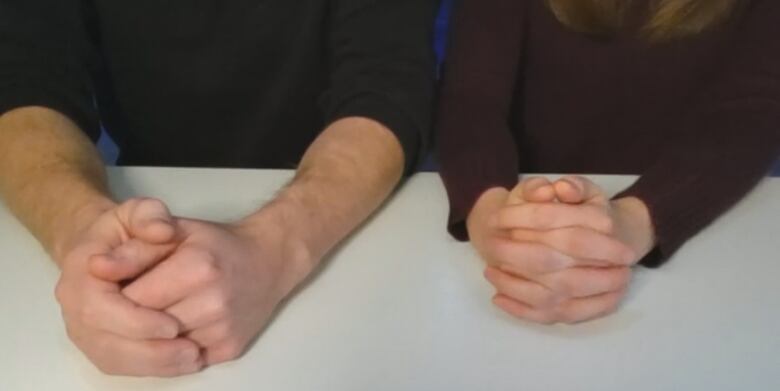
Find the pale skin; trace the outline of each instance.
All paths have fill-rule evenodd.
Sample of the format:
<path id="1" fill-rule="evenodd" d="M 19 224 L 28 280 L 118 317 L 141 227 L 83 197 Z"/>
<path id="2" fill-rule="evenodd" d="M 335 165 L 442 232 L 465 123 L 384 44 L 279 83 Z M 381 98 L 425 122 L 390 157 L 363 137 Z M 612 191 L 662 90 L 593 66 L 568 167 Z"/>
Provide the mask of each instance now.
<path id="1" fill-rule="evenodd" d="M 648 208 L 641 200 L 631 197 L 612 200 L 594 183 L 583 177 L 569 176 L 553 182 L 539 177 L 523 180 L 514 189 L 492 188 L 482 194 L 469 216 L 467 224 L 472 243 L 486 262 L 485 277 L 497 290 L 492 302 L 506 312 L 520 319 L 542 324 L 577 323 L 603 317 L 616 311 L 629 288 L 633 267 L 654 248 L 655 238 Z"/>
<path id="2" fill-rule="evenodd" d="M 268 321 L 277 305 L 316 268 L 323 257 L 381 204 L 401 179 L 404 157 L 399 141 L 387 128 L 367 118 L 346 118 L 329 125 L 308 149 L 292 182 L 271 202 L 237 222 L 227 223 L 200 221 L 172 215 L 161 200 L 139 198 L 117 203 L 107 190 L 105 170 L 95 148 L 71 120 L 54 111 L 36 106 L 14 110 L 0 117 L 0 191 L 7 205 L 40 241 L 62 271 L 56 291 L 69 337 L 99 369 L 108 374 L 136 376 L 176 376 L 197 372 L 208 366 L 240 357 Z"/>

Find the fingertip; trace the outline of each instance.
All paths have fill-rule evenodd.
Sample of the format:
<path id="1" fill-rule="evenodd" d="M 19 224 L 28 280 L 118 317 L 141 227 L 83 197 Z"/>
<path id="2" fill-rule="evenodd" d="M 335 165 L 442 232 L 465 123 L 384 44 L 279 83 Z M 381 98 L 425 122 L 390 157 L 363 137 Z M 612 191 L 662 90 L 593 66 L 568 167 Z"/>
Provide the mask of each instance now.
<path id="1" fill-rule="evenodd" d="M 165 324 L 158 328 L 157 333 L 157 338 L 162 339 L 173 340 L 179 337 L 181 327 L 177 321 L 170 319 L 168 319 Z"/>
<path id="2" fill-rule="evenodd" d="M 555 198 L 555 192 L 551 182 L 547 178 L 541 177 L 534 177 L 527 180 L 523 188 L 523 197 L 530 202 L 552 202 Z"/>
<path id="3" fill-rule="evenodd" d="M 554 188 L 551 184 L 546 184 L 539 187 L 534 190 L 529 198 L 531 201 L 540 202 L 552 202 L 556 197 L 556 192 Z"/>
<path id="4" fill-rule="evenodd" d="M 121 272 L 118 267 L 120 262 L 107 254 L 96 254 L 89 257 L 88 262 L 88 269 L 93 276 L 106 280 L 117 281 L 122 279 Z"/>
<path id="5" fill-rule="evenodd" d="M 129 214 L 129 225 L 132 235 L 153 243 L 164 243 L 172 240 L 175 235 L 175 220 L 165 203 L 159 199 L 149 198 L 144 198 L 129 203 L 131 210 Z"/>
<path id="6" fill-rule="evenodd" d="M 564 177 L 555 182 L 554 187 L 555 191 L 560 199 L 564 202 L 571 203 L 575 203 L 584 201 L 584 185 L 573 177 Z"/>
<path id="7" fill-rule="evenodd" d="M 145 223 L 144 225 L 136 235 L 147 241 L 153 243 L 166 243 L 171 241 L 175 238 L 176 230 L 174 225 L 171 221 L 161 218 L 154 218 Z"/>

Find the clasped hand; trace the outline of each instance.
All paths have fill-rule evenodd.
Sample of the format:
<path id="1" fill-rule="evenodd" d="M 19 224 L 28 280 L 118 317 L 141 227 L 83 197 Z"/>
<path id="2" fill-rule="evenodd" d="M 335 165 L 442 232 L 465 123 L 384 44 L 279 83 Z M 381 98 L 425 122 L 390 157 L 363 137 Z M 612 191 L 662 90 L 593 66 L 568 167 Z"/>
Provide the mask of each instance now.
<path id="1" fill-rule="evenodd" d="M 108 374 L 140 376 L 176 376 L 196 372 L 203 367 L 238 358 L 266 324 L 276 306 L 307 273 L 294 268 L 295 250 L 274 223 L 259 230 L 240 224 L 220 224 L 173 217 L 162 202 L 150 199 L 133 199 L 104 212 L 88 228 L 62 261 L 62 275 L 55 294 L 61 306 L 69 337 L 99 369 Z"/>
<path id="2" fill-rule="evenodd" d="M 532 178 L 523 181 L 510 191 L 497 188 L 483 194 L 469 217 L 468 228 L 474 246 L 486 261 L 485 277 L 497 289 L 492 303 L 515 317 L 542 324 L 576 323 L 604 316 L 616 310 L 627 292 L 632 276 L 632 268 L 652 247 L 653 238 L 646 207 L 637 199 L 610 200 L 603 190 L 585 178 L 570 176 L 552 183 L 545 178 Z"/>

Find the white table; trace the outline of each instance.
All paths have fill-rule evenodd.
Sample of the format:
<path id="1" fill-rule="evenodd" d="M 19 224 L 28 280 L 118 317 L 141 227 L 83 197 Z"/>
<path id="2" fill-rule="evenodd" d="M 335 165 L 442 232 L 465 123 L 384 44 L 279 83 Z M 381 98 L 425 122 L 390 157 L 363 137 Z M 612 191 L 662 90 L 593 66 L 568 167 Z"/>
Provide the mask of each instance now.
<path id="1" fill-rule="evenodd" d="M 437 176 L 425 174 L 414 177 L 382 213 L 334 256 L 319 276 L 290 303 L 245 358 L 189 377 L 162 380 L 107 377 L 97 372 L 66 338 L 52 290 L 59 273 L 29 234 L 0 206 L 0 391 L 59 390 L 69 391 L 106 390 L 337 390 L 341 391 L 454 390 L 780 390 L 780 180 L 767 180 L 748 199 L 687 245 L 669 265 L 657 271 L 640 270 L 623 310 L 609 318 L 576 326 L 537 326 L 514 320 L 490 305 L 491 287 L 482 277 L 483 266 L 468 245 L 456 243 L 445 234 L 446 198 Z M 111 169 L 112 186 L 121 196 L 152 195 L 168 201 L 176 214 L 221 220 L 240 216 L 271 196 L 293 173 L 284 171 L 147 169 Z M 625 177 L 593 177 L 609 190 L 618 190 L 632 180 Z"/>

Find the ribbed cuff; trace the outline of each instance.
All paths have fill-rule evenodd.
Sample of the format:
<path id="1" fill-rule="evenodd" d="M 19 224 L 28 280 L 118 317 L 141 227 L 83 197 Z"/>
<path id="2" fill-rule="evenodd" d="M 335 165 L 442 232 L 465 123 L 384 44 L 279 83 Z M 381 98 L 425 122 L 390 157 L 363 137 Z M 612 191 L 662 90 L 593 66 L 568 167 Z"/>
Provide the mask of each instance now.
<path id="1" fill-rule="evenodd" d="M 468 241 L 469 237 L 466 225 L 467 218 L 480 196 L 486 191 L 492 188 L 499 187 L 511 189 L 518 183 L 519 175 L 517 171 L 517 163 L 515 159 L 515 154 L 500 153 L 486 145 L 481 147 L 476 139 L 467 149 L 457 149 L 461 151 L 468 151 L 469 155 L 465 156 L 461 153 L 449 152 L 442 155 L 440 173 L 448 194 L 450 205 L 450 211 L 447 226 L 449 233 L 456 239 L 460 241 Z"/>
<path id="2" fill-rule="evenodd" d="M 641 199 L 648 208 L 656 239 L 656 246 L 640 261 L 641 265 L 652 268 L 660 267 L 683 245 L 692 234 L 690 221 L 695 213 L 692 209 L 688 213 L 682 213 L 674 208 L 670 208 L 670 202 L 674 202 L 671 196 L 672 192 L 664 192 L 661 187 L 665 185 L 640 178 L 637 182 L 625 190 L 616 195 L 614 199 L 633 197 Z"/>

